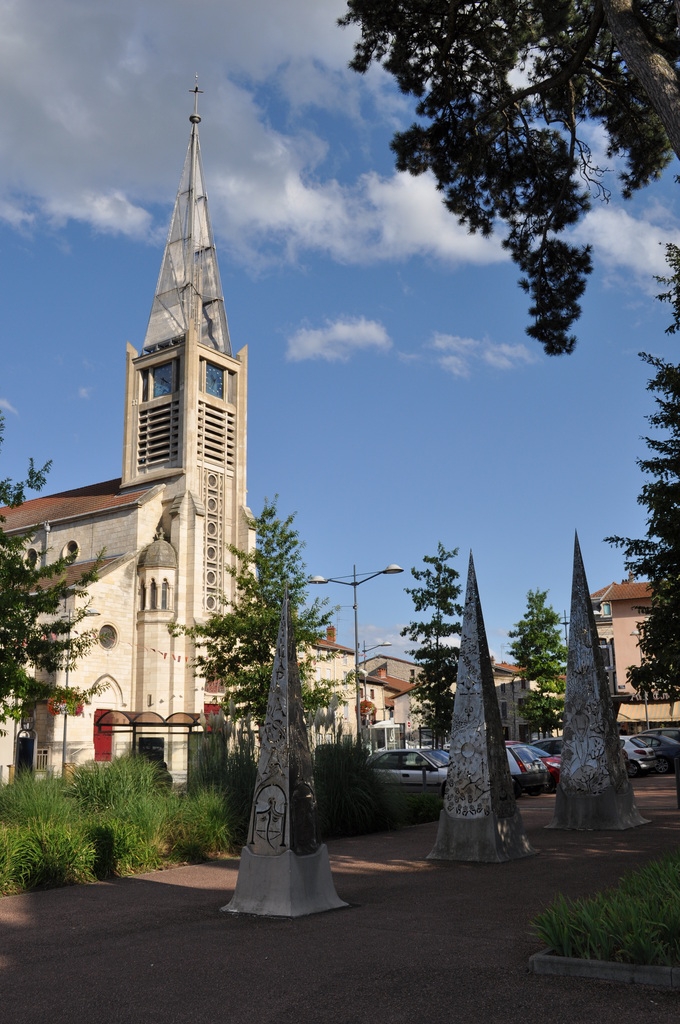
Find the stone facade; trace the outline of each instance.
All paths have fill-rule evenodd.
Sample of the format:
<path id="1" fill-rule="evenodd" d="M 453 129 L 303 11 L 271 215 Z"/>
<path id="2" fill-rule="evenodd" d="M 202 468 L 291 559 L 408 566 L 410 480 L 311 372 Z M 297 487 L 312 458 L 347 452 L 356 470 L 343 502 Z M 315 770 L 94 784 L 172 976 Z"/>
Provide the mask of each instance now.
<path id="1" fill-rule="evenodd" d="M 69 675 L 69 685 L 84 689 L 98 683 L 103 691 L 81 715 L 67 719 L 64 757 L 64 717 L 52 717 L 44 706 L 36 708 L 34 764 L 39 770 L 60 771 L 62 764 L 115 756 L 146 739 L 178 778 L 186 771 L 188 738 L 206 702 L 204 681 L 194 676 L 192 643 L 185 636 L 172 637 L 167 626 L 174 621 L 189 625 L 200 622 L 219 606 L 220 594 L 231 595 L 228 545 L 251 551 L 254 541 L 246 499 L 247 349 L 232 355 L 204 187 L 198 136 L 199 115 L 193 111 L 190 140 L 144 344 L 139 353 L 128 344 L 121 479 L 35 499 L 5 513 L 7 532 L 30 534 L 36 557 L 49 561 L 66 551 L 76 552 L 75 574 L 104 554 L 98 581 L 89 588 L 90 614 L 76 628 L 95 628 L 98 638 L 90 652 Z M 14 738 L 11 727 L 0 756 L 5 767 L 15 760 Z M 96 725 L 106 711 L 116 712 L 105 730 Z M 73 613 L 73 597 L 63 609 L 64 618 Z M 53 682 L 64 684 L 63 672 Z"/>

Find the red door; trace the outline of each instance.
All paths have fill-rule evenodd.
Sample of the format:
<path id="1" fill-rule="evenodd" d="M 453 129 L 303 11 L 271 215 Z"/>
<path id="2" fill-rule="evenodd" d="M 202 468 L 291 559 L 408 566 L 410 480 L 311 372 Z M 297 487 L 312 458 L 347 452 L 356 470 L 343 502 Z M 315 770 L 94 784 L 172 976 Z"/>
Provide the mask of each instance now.
<path id="1" fill-rule="evenodd" d="M 107 713 L 109 709 L 97 709 L 94 713 L 94 733 L 93 737 L 94 745 L 94 761 L 111 761 L 112 751 L 112 739 L 113 725 L 98 726 L 99 719 Z"/>

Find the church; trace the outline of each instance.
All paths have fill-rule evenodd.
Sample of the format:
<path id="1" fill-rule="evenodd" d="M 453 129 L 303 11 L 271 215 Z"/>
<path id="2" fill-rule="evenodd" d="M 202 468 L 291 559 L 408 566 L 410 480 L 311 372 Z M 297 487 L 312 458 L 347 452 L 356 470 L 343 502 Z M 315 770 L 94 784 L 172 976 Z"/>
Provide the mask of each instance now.
<path id="1" fill-rule="evenodd" d="M 45 703 L 0 739 L 1 782 L 8 778 L 10 765 L 27 764 L 39 772 L 60 773 L 66 765 L 110 758 L 134 749 L 166 763 L 177 782 L 186 775 L 189 748 L 204 712 L 216 698 L 205 691 L 214 685 L 194 676 L 192 640 L 168 633 L 170 621 L 192 625 L 218 610 L 221 594 L 232 597 L 229 545 L 251 551 L 255 541 L 246 504 L 247 348 L 233 354 L 208 208 L 200 150 L 196 88 L 188 147 L 142 350 L 127 346 L 123 441 L 121 477 L 53 495 L 39 496 L 5 512 L 7 533 L 32 535 L 27 557 L 47 563 L 67 552 L 76 556 L 70 572 L 74 581 L 102 553 L 97 583 L 90 585 L 88 615 L 74 629 L 94 629 L 98 639 L 73 671 L 57 673 L 54 683 L 86 689 L 97 683 L 101 693 L 80 714 L 67 716 Z M 65 620 L 74 616 L 73 601 L 88 602 L 72 596 L 62 609 Z"/>

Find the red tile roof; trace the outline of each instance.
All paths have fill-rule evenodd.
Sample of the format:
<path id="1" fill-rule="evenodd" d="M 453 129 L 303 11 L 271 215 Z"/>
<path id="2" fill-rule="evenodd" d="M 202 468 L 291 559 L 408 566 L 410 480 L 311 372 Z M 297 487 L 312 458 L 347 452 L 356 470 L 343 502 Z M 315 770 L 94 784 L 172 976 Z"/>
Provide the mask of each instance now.
<path id="1" fill-rule="evenodd" d="M 651 588 L 649 582 L 645 581 L 632 581 L 613 582 L 607 586 L 591 594 L 591 599 L 599 601 L 608 600 L 606 601 L 630 600 L 645 601 L 651 597 Z"/>
<path id="2" fill-rule="evenodd" d="M 39 497 L 27 501 L 15 508 L 0 508 L 0 516 L 4 516 L 3 530 L 8 531 L 27 530 L 47 521 L 52 522 L 104 511 L 114 508 L 135 504 L 155 485 L 151 484 L 133 491 L 120 492 L 121 479 L 120 478 L 76 489 Z"/>
<path id="3" fill-rule="evenodd" d="M 324 638 L 316 641 L 314 646 L 320 649 L 325 650 L 330 652 L 343 653 L 354 655 L 353 649 L 339 644 Z"/>
<path id="4" fill-rule="evenodd" d="M 64 582 L 67 587 L 73 586 L 80 577 L 85 573 L 90 571 L 97 561 L 93 559 L 84 562 L 74 563 L 66 567 L 62 577 L 57 579 Z M 121 556 L 117 555 L 102 559 L 97 572 L 98 577 L 105 575 L 112 566 Z M 42 588 L 46 588 L 55 584 L 57 577 L 53 579 L 44 579 L 42 582 Z"/>
<path id="5" fill-rule="evenodd" d="M 366 684 L 380 685 L 396 692 L 397 697 L 414 689 L 418 683 L 407 682 L 399 678 L 386 675 L 379 675 L 376 673 L 369 673 L 366 677 Z"/>

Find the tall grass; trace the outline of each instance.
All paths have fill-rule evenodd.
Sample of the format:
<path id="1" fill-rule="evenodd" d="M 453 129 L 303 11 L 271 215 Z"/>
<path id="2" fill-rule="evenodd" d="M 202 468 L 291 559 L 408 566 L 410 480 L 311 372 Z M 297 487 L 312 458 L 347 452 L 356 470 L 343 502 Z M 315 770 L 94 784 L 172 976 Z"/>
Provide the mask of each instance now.
<path id="1" fill-rule="evenodd" d="M 61 778 L 51 778 L 39 779 L 33 773 L 25 771 L 18 774 L 13 784 L 0 786 L 0 823 L 18 825 L 33 822 L 46 823 L 56 821 L 66 822 L 75 820 L 77 812 L 72 803 L 67 798 L 68 784 Z"/>
<path id="2" fill-rule="evenodd" d="M 407 819 L 406 800 L 400 787 L 387 784 L 381 775 L 368 764 L 369 750 L 350 737 L 341 737 L 335 742 L 318 745 L 314 751 L 314 774 L 320 830 L 324 837 L 361 834 L 398 827 Z"/>
<path id="3" fill-rule="evenodd" d="M 663 858 L 623 877 L 617 887 L 608 889 L 589 898 L 570 901 L 560 894 L 550 907 L 533 921 L 534 933 L 556 953 L 563 956 L 619 962 L 671 966 L 680 966 L 680 851 L 674 851 Z"/>
<path id="4" fill-rule="evenodd" d="M 83 810 L 93 812 L 112 810 L 124 812 L 131 802 L 137 802 L 141 797 L 153 798 L 163 791 L 165 786 L 159 765 L 143 757 L 128 755 L 114 759 L 110 762 L 91 762 L 78 766 L 74 770 L 68 792 Z"/>
<path id="5" fill-rule="evenodd" d="M 232 842 L 237 848 L 246 842 L 257 773 L 256 746 L 256 735 L 248 717 L 235 722 L 229 717 L 220 714 L 208 717 L 209 730 L 203 735 L 196 758 L 189 775 L 188 792 L 195 797 L 204 791 L 219 794 L 224 801 L 224 807 Z"/>

